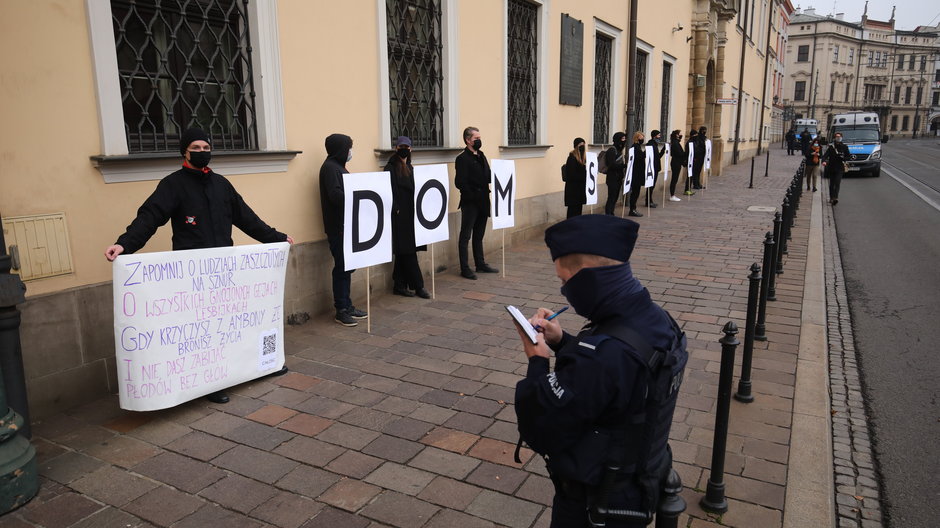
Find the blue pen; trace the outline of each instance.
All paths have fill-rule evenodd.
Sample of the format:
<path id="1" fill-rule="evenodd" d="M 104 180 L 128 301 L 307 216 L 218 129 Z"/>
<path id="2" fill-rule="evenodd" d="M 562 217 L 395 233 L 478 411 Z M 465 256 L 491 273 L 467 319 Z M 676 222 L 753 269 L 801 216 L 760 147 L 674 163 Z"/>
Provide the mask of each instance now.
<path id="1" fill-rule="evenodd" d="M 546 321 L 550 321 L 557 317 L 568 309 L 569 308 L 568 304 L 557 311 L 547 318 L 546 317 Z M 541 330 L 542 329 L 540 325 L 536 325 L 534 328 L 537 330 Z"/>

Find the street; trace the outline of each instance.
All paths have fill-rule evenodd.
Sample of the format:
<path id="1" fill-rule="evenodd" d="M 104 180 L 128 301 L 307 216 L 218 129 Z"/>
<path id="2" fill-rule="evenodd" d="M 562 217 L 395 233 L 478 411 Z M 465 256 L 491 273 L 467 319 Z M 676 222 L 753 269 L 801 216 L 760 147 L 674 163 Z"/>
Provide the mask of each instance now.
<path id="1" fill-rule="evenodd" d="M 885 144 L 882 177 L 849 177 L 842 182 L 839 204 L 834 209 L 858 358 L 874 442 L 874 447 L 881 474 L 887 527 L 935 526 L 940 513 L 937 479 L 940 469 L 937 440 L 940 436 L 937 379 L 940 375 L 940 362 L 934 350 L 940 336 L 940 303 L 937 296 L 940 274 L 937 264 L 940 259 L 940 177 L 940 141 L 935 139 L 894 141 Z"/>

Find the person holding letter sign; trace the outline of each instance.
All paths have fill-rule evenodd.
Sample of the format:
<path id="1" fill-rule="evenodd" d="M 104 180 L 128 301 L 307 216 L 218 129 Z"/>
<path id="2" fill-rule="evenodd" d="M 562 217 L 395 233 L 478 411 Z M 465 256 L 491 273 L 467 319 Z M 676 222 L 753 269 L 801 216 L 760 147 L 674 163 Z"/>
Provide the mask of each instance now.
<path id="1" fill-rule="evenodd" d="M 608 195 L 605 207 L 605 214 L 610 215 L 614 214 L 617 201 L 622 192 L 624 181 L 627 161 L 626 156 L 624 151 L 626 146 L 626 134 L 622 132 L 618 132 L 613 135 L 613 145 L 604 153 L 606 166 L 606 178 L 608 190 Z"/>
<path id="2" fill-rule="evenodd" d="M 364 319 L 368 317 L 367 313 L 354 307 L 350 297 L 352 271 L 345 271 L 344 250 L 343 244 L 345 195 L 343 180 L 343 174 L 349 174 L 345 164 L 352 159 L 353 138 L 343 134 L 332 134 L 325 139 L 327 157 L 320 168 L 319 177 L 320 198 L 323 222 L 334 264 L 332 272 L 332 288 L 336 313 L 334 320 L 341 325 L 352 327 L 357 325 L 357 319 Z"/>
<path id="3" fill-rule="evenodd" d="M 528 363 L 527 374 L 515 387 L 515 406 L 520 440 L 545 458 L 555 488 L 551 527 L 606 526 L 610 528 L 647 526 L 648 521 L 604 512 L 613 509 L 654 512 L 673 460 L 667 442 L 688 353 L 684 334 L 667 312 L 653 302 L 647 289 L 632 275 L 629 260 L 637 239 L 639 224 L 631 220 L 602 215 L 584 215 L 562 221 L 546 230 L 545 238 L 568 304 L 589 323 L 575 336 L 563 331 L 550 309 L 542 308 L 528 321 L 536 329 L 535 343 L 517 326 Z M 552 350 L 556 356 L 554 372 L 549 368 Z"/>
<path id="4" fill-rule="evenodd" d="M 497 273 L 498 269 L 490 266 L 484 261 L 483 240 L 487 219 L 490 215 L 490 182 L 491 176 L 490 167 L 486 157 L 481 150 L 482 141 L 479 129 L 472 127 L 467 127 L 462 134 L 466 147 L 462 153 L 458 155 L 455 161 L 455 184 L 461 195 L 458 207 L 462 212 L 460 233 L 458 239 L 458 252 L 462 277 L 473 280 L 478 278 L 468 263 L 468 244 L 472 238 L 473 253 L 476 271 L 483 273 Z"/>
<path id="5" fill-rule="evenodd" d="M 675 202 L 682 201 L 675 194 L 678 181 L 680 177 L 680 173 L 683 166 L 687 166 L 687 154 L 681 144 L 682 135 L 680 130 L 676 129 L 670 133 L 670 148 L 671 152 L 670 163 L 671 174 L 670 185 L 670 196 L 669 200 Z"/>
<path id="6" fill-rule="evenodd" d="M 628 215 L 632 217 L 641 217 L 644 215 L 637 211 L 636 207 L 641 188 L 643 187 L 645 180 L 646 158 L 646 154 L 644 146 L 644 133 L 637 131 L 633 137 L 633 144 L 631 147 L 633 150 L 634 159 L 630 189 L 629 204 L 629 210 Z"/>
<path id="7" fill-rule="evenodd" d="M 653 200 L 653 193 L 658 175 L 662 169 L 661 160 L 665 152 L 665 147 L 659 148 L 662 142 L 660 130 L 653 130 L 651 133 L 651 138 L 647 144 L 648 147 L 652 147 L 654 153 L 653 160 L 654 171 L 653 180 L 653 184 L 646 189 L 645 205 L 651 208 L 656 208 L 657 204 Z"/>
<path id="8" fill-rule="evenodd" d="M 225 177 L 216 173 L 208 166 L 211 159 L 211 139 L 202 129 L 190 128 L 181 134 L 179 148 L 183 159 L 181 168 L 162 179 L 155 190 L 140 207 L 135 218 L 116 242 L 105 250 L 106 259 L 111 262 L 121 254 L 134 254 L 146 244 L 159 227 L 170 221 L 172 232 L 172 247 L 173 251 L 233 246 L 232 227 L 237 227 L 256 240 L 263 243 L 286 242 L 293 244 L 293 239 L 269 226 L 255 214 Z M 206 396 L 213 403 L 227 403 L 230 397 L 222 390 Z M 285 367 L 274 374 L 279 375 L 288 372 Z"/>
<path id="9" fill-rule="evenodd" d="M 586 147 L 584 139 L 579 137 L 574 140 L 574 148 L 569 154 L 564 168 L 565 180 L 564 202 L 567 209 L 567 218 L 581 215 L 583 206 L 586 202 L 585 189 L 586 182 L 585 149 Z"/>
<path id="10" fill-rule="evenodd" d="M 394 255 L 393 276 L 393 294 L 409 297 L 417 296 L 427 300 L 431 297 L 429 292 L 425 289 L 423 276 L 418 263 L 417 251 L 426 251 L 426 246 L 416 247 L 414 222 L 415 210 L 415 188 L 414 169 L 411 163 L 411 153 L 412 143 L 409 137 L 401 136 L 396 139 L 396 152 L 389 159 L 384 168 L 390 175 L 393 200 L 391 220 L 392 228 L 392 247 Z"/>
<path id="11" fill-rule="evenodd" d="M 689 140 L 694 143 L 693 158 L 690 162 L 692 171 L 692 188 L 696 190 L 705 189 L 701 182 L 701 173 L 705 165 L 707 131 L 706 127 L 702 126 L 698 130 L 697 134 Z"/>

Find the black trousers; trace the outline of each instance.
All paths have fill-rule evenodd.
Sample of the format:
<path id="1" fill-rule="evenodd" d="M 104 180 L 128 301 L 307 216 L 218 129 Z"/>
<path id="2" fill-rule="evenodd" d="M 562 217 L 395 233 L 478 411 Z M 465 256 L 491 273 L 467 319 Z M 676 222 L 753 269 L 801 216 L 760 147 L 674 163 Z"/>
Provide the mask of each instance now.
<path id="1" fill-rule="evenodd" d="M 672 166 L 671 169 L 670 191 L 670 195 L 674 197 L 677 185 L 679 180 L 682 167 L 681 165 L 677 166 Z"/>
<path id="2" fill-rule="evenodd" d="M 840 170 L 832 170 L 828 172 L 829 186 L 829 191 L 830 199 L 838 199 L 841 182 L 844 172 Z"/>
<path id="3" fill-rule="evenodd" d="M 393 266 L 393 280 L 395 285 L 399 287 L 406 287 L 415 290 L 424 288 L 424 283 L 423 276 L 419 267 L 417 253 L 410 253 L 408 254 L 396 254 Z"/>
<path id="4" fill-rule="evenodd" d="M 644 181 L 643 177 L 638 176 L 634 176 L 631 182 L 630 189 L 629 208 L 630 212 L 636 210 L 637 203 Z"/>
<path id="5" fill-rule="evenodd" d="M 579 216 L 582 214 L 583 204 L 577 204 L 575 205 L 569 205 L 567 208 L 567 218 L 571 218 L 575 216 Z"/>
<path id="6" fill-rule="evenodd" d="M 690 180 L 693 188 L 699 188 L 701 185 L 700 175 L 704 165 L 704 160 L 697 163 L 693 163 L 691 176 Z"/>
<path id="7" fill-rule="evenodd" d="M 608 195 L 605 207 L 605 214 L 610 215 L 614 215 L 617 200 L 619 199 L 623 185 L 623 178 L 618 178 L 615 176 L 608 175 L 607 185 L 608 189 Z"/>
<path id="8" fill-rule="evenodd" d="M 646 188 L 645 196 L 646 204 L 655 203 L 653 199 L 653 194 L 658 178 L 658 173 L 654 174 L 653 185 Z"/>
<path id="9" fill-rule="evenodd" d="M 473 254 L 476 267 L 484 266 L 485 262 L 483 247 L 483 240 L 488 216 L 486 210 L 475 204 L 465 204 L 460 207 L 462 212 L 460 233 L 458 239 L 458 253 L 461 271 L 470 269 L 468 262 L 468 242 L 472 241 Z"/>

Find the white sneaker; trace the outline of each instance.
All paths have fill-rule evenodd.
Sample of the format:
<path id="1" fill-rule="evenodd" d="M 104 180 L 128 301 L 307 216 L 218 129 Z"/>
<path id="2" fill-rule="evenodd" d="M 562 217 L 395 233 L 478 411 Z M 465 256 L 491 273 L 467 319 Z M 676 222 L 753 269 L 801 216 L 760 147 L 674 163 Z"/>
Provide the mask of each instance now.
<path id="1" fill-rule="evenodd" d="M 673 202 L 677 202 L 682 201 L 681 199 L 673 195 L 668 199 Z"/>

